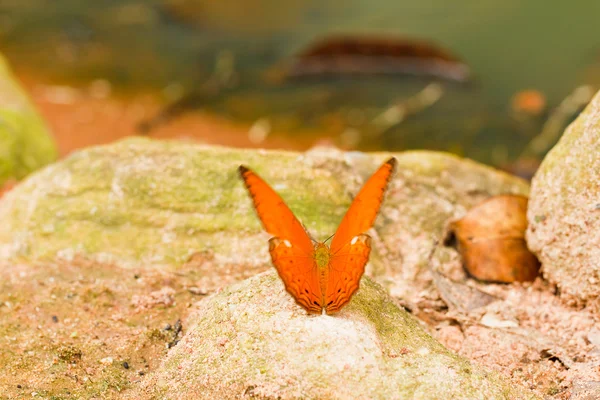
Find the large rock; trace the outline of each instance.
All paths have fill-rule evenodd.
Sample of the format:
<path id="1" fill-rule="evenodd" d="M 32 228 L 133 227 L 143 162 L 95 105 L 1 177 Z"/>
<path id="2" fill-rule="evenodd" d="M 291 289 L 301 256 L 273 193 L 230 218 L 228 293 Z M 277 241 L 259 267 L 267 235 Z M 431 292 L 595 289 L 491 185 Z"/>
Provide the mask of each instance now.
<path id="1" fill-rule="evenodd" d="M 249 165 L 274 186 L 317 238 L 324 239 L 332 233 L 362 183 L 389 154 L 345 153 L 327 148 L 306 153 L 250 151 L 133 138 L 112 145 L 85 149 L 30 176 L 2 198 L 0 207 L 0 362 L 7 372 L 0 377 L 0 392 L 16 398 L 33 395 L 63 397 L 68 393 L 78 398 L 122 398 L 123 391 L 137 389 L 141 373 L 149 374 L 161 365 L 168 346 L 176 343 L 174 321 L 182 319 L 185 334 L 198 332 L 201 314 L 189 315 L 189 306 L 199 294 L 214 291 L 270 268 L 266 234 L 261 227 L 236 170 L 240 162 Z M 447 220 L 462 216 L 467 209 L 491 194 L 528 192 L 524 182 L 475 163 L 442 153 L 409 152 L 396 154 L 400 165 L 372 234 L 374 247 L 367 273 L 410 303 L 430 294 L 431 277 L 427 261 L 433 239 L 440 238 Z M 288 310 L 294 305 L 272 274 L 230 290 L 208 304 L 236 303 L 239 293 L 253 293 L 264 283 L 267 296 L 264 300 L 284 322 L 305 330 L 302 319 L 319 332 L 321 322 L 338 333 L 341 326 L 354 328 L 371 355 L 389 349 L 398 360 L 392 362 L 380 354 L 373 362 L 390 376 L 408 374 L 429 391 L 431 381 L 397 368 L 402 363 L 418 370 L 409 355 L 431 367 L 439 360 L 442 370 L 458 372 L 461 387 L 474 393 L 487 388 L 498 393 L 505 385 L 492 375 L 487 379 L 473 366 L 473 382 L 466 382 L 465 360 L 453 356 L 421 331 L 415 330 L 414 321 L 394 307 L 365 279 L 364 293 L 379 293 L 373 306 L 354 302 L 338 317 L 301 318 Z M 436 252 L 442 266 L 461 263 L 454 250 L 444 249 Z M 384 330 L 393 328 L 404 335 L 416 335 L 414 342 Z M 395 355 L 402 341 L 412 353 Z M 432 350 L 432 359 L 419 352 L 416 347 Z M 315 348 L 315 354 L 326 354 L 332 347 Z M 263 343 L 264 349 L 275 348 L 275 343 Z M 388 314 L 376 318 L 382 309 Z"/>
<path id="2" fill-rule="evenodd" d="M 10 192 L 0 206 L 0 259 L 71 259 L 77 257 L 129 267 L 144 264 L 176 269 L 188 262 L 212 256 L 219 265 L 246 265 L 248 269 L 269 267 L 268 236 L 262 229 L 237 173 L 237 165 L 247 163 L 275 187 L 316 238 L 324 239 L 332 234 L 362 183 L 389 154 L 366 155 L 359 153 L 343 153 L 332 149 L 315 150 L 303 155 L 289 152 L 256 152 L 170 142 L 159 142 L 142 139 L 129 139 L 116 144 L 83 150 L 39 172 Z M 398 172 L 393 180 L 373 234 L 378 236 L 368 271 L 396 295 L 410 297 L 421 289 L 415 282 L 423 277 L 423 284 L 432 281 L 425 264 L 434 239 L 439 240 L 449 219 L 461 217 L 471 207 L 491 195 L 506 193 L 526 194 L 529 188 L 525 182 L 477 163 L 444 153 L 414 151 L 397 154 Z M 441 251 L 442 256 L 460 262 L 455 252 Z"/>
<path id="3" fill-rule="evenodd" d="M 9 179 L 19 180 L 31 172 L 57 159 L 57 151 L 54 143 L 43 121 L 34 109 L 27 97 L 16 81 L 4 59 L 0 56 L 0 186 Z"/>
<path id="4" fill-rule="evenodd" d="M 527 233 L 527 242 L 531 250 L 537 254 L 542 264 L 544 276 L 558 285 L 562 294 L 588 302 L 593 302 L 596 308 L 600 307 L 598 299 L 600 292 L 600 94 L 597 94 L 585 110 L 567 129 L 557 145 L 548 153 L 533 179 L 528 211 L 529 227 Z"/>
<path id="5" fill-rule="evenodd" d="M 346 308 L 334 316 L 308 316 L 285 291 L 283 285 L 275 272 L 271 271 L 230 287 L 199 304 L 199 311 L 189 318 L 190 327 L 182 341 L 172 350 L 154 374 L 148 377 L 139 392 L 134 392 L 133 398 L 190 399 L 233 399 L 242 397 L 268 399 L 367 399 L 527 399 L 535 397 L 523 389 L 509 385 L 494 375 L 486 372 L 447 350 L 425 332 L 414 318 L 396 305 L 381 287 L 367 278 L 363 279 L 360 289 Z"/>
<path id="6" fill-rule="evenodd" d="M 270 152 L 267 158 L 263 153 L 170 142 L 130 139 L 113 145 L 97 147 L 78 152 L 32 176 L 10 192 L 0 205 L 0 257 L 9 258 L 46 259 L 58 258 L 68 260 L 79 257 L 105 262 L 112 262 L 124 267 L 142 264 L 171 267 L 181 266 L 199 253 L 208 252 L 224 263 L 253 264 L 266 262 L 269 236 L 263 231 L 254 213 L 251 203 L 238 175 L 237 168 L 242 162 L 250 165 L 268 179 L 306 222 L 311 231 L 321 236 L 333 230 L 350 203 L 344 182 L 333 176 L 330 171 L 315 168 L 300 154 L 288 152 Z"/>

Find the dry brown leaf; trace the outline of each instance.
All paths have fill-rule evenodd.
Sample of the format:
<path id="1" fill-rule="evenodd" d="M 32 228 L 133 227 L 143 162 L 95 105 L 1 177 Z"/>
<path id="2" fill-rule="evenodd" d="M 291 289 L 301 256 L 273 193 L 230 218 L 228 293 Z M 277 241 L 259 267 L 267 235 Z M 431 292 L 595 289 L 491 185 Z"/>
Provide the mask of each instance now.
<path id="1" fill-rule="evenodd" d="M 528 200 L 525 196 L 509 195 L 500 195 L 488 199 L 471 209 L 465 217 L 452 223 L 449 228 L 457 239 L 458 249 L 463 258 L 463 263 L 469 274 L 479 280 L 499 282 L 532 281 L 537 277 L 539 269 L 539 260 L 528 250 L 525 240 L 525 231 L 527 227 L 526 213 Z"/>

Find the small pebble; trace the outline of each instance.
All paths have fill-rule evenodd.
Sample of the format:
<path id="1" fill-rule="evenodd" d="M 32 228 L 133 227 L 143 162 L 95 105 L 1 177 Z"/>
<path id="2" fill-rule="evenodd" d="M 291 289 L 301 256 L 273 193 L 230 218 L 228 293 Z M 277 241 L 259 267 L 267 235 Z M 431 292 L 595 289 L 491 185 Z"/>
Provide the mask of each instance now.
<path id="1" fill-rule="evenodd" d="M 164 328 L 165 331 L 168 331 L 172 329 L 172 326 L 169 324 L 167 324 Z"/>
<path id="2" fill-rule="evenodd" d="M 141 376 L 145 375 L 144 371 L 139 371 L 139 375 Z"/>
<path id="3" fill-rule="evenodd" d="M 208 290 L 205 288 L 193 287 L 189 287 L 188 290 L 191 294 L 204 296 L 208 294 Z"/>
<path id="4" fill-rule="evenodd" d="M 107 357 L 102 359 L 101 358 L 100 363 L 101 363 L 105 365 L 109 365 L 113 363 L 113 358 L 111 357 Z"/>

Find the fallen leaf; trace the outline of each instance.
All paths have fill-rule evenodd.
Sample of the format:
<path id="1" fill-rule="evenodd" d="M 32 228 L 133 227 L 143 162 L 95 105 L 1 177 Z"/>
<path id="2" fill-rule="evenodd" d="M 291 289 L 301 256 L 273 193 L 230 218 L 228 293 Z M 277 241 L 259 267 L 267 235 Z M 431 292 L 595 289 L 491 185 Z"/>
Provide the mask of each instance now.
<path id="1" fill-rule="evenodd" d="M 486 200 L 470 210 L 465 217 L 450 224 L 450 232 L 456 237 L 459 251 L 463 258 L 463 263 L 469 274 L 479 280 L 498 282 L 533 281 L 538 275 L 540 264 L 536 257 L 528 250 L 525 239 L 525 231 L 527 227 L 526 213 L 528 200 L 525 196 L 509 195 L 499 195 Z"/>

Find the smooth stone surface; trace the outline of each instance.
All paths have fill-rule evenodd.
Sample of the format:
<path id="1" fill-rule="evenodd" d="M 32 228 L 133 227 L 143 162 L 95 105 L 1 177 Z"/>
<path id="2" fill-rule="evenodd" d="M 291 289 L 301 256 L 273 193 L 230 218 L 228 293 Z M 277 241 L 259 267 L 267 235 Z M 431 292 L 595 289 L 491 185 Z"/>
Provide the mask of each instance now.
<path id="1" fill-rule="evenodd" d="M 562 294 L 584 302 L 589 302 L 600 312 L 600 303 L 598 299 L 600 292 L 600 94 L 598 93 L 585 110 L 567 129 L 558 143 L 547 155 L 533 179 L 528 211 L 528 222 L 527 241 L 530 248 L 540 259 L 544 276 L 559 287 Z"/>

